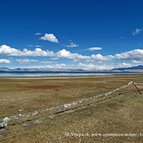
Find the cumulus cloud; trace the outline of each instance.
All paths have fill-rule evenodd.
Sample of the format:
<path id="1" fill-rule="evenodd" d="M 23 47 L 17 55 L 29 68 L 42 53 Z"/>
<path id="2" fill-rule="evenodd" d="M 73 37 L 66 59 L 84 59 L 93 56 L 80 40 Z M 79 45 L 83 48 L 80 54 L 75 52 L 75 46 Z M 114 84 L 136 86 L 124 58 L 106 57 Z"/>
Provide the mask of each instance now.
<path id="1" fill-rule="evenodd" d="M 69 51 L 65 49 L 60 50 L 56 52 L 45 50 L 44 50 L 40 48 L 35 48 L 34 50 L 24 49 L 22 50 L 14 48 L 11 47 L 6 45 L 2 45 L 1 47 L 0 45 L 0 54 L 3 55 L 13 56 L 22 57 L 49 57 L 52 59 L 59 59 L 63 58 L 72 60 L 76 62 L 77 61 L 85 61 L 90 63 L 91 62 L 102 63 L 102 65 L 107 61 L 116 62 L 117 64 L 117 61 L 121 63 L 126 63 L 126 61 L 130 62 L 134 64 L 141 63 L 139 62 L 143 61 L 143 50 L 141 49 L 136 49 L 132 50 L 117 54 L 113 55 L 104 55 L 100 54 L 84 55 L 78 53 L 74 53 Z M 22 63 L 30 62 L 31 61 L 25 60 L 18 61 Z M 5 62 L 9 63 L 11 62 L 9 61 L 5 61 Z M 5 63 L 4 62 L 4 61 L 1 60 L 1 62 Z"/>
<path id="2" fill-rule="evenodd" d="M 92 47 L 87 50 L 92 51 L 102 50 L 102 47 Z"/>
<path id="3" fill-rule="evenodd" d="M 143 61 L 143 50 L 141 49 L 134 49 L 136 50 L 132 50 L 118 54 L 117 53 L 114 57 L 119 60 L 130 60 Z"/>
<path id="4" fill-rule="evenodd" d="M 133 36 L 137 35 L 141 33 L 143 29 L 141 28 L 136 28 L 134 32 L 132 34 Z"/>
<path id="5" fill-rule="evenodd" d="M 6 54 L 13 55 L 17 55 L 19 52 L 20 51 L 14 48 L 12 48 L 6 45 L 2 45 L 1 47 L 0 45 L 0 54 Z"/>
<path id="6" fill-rule="evenodd" d="M 46 68 L 55 69 L 68 69 L 72 67 L 69 65 L 63 64 L 65 63 L 60 63 L 56 64 L 55 62 L 55 64 L 50 62 L 51 61 L 46 61 L 48 62 L 44 61 L 39 63 L 41 63 L 41 66 L 38 65 L 38 67 L 39 68 L 43 69 L 41 68 L 43 68 L 44 71 Z M 37 67 L 37 66 L 32 66 L 32 68 L 37 68 Z M 42 63 L 43 65 L 44 63 L 44 69 L 43 67 Z"/>
<path id="7" fill-rule="evenodd" d="M 0 54 L 3 54 L 13 56 L 54 56 L 54 52 L 50 51 L 46 50 L 48 51 L 45 51 L 40 48 L 35 48 L 35 50 L 33 51 L 27 49 L 19 50 L 15 48 L 9 47 L 11 46 L 3 45 L 1 46 L 0 47 Z"/>
<path id="8" fill-rule="evenodd" d="M 78 64 L 79 68 L 86 69 L 96 69 L 97 68 L 94 64 L 90 63 L 80 63 Z"/>
<path id="9" fill-rule="evenodd" d="M 0 54 L 6 54 L 12 56 L 47 56 L 55 58 L 61 58 L 76 59 L 89 59 L 89 56 L 84 56 L 77 53 L 72 53 L 64 49 L 61 50 L 56 53 L 52 51 L 48 51 L 47 49 L 47 51 L 43 50 L 40 48 L 35 48 L 35 50 L 34 51 L 26 49 L 20 50 L 14 49 L 16 48 L 11 48 L 11 47 L 6 45 L 2 45 L 0 48 Z"/>
<path id="10" fill-rule="evenodd" d="M 110 65 L 100 64 L 86 63 L 80 63 L 78 64 L 79 68 L 89 70 L 106 70 L 104 69 L 108 70 L 106 69 L 111 69 L 114 67 Z"/>
<path id="11" fill-rule="evenodd" d="M 12 62 L 8 59 L 0 59 L 0 63 L 6 64 L 10 64 Z"/>
<path id="12" fill-rule="evenodd" d="M 110 57 L 108 56 L 104 56 L 100 54 L 98 54 L 94 55 L 94 54 L 89 56 L 83 55 L 76 53 L 70 53 L 72 52 L 65 50 L 67 49 L 63 49 L 57 52 L 50 51 L 46 50 L 48 51 L 43 50 L 40 48 L 34 48 L 36 49 L 32 51 L 32 50 L 25 49 L 21 50 L 16 49 L 6 45 L 2 45 L 0 48 L 0 54 L 5 54 L 13 56 L 48 56 L 54 58 L 64 58 L 76 60 L 85 60 L 100 61 L 105 61 L 110 59 Z"/>
<path id="13" fill-rule="evenodd" d="M 91 55 L 91 60 L 96 60 L 105 61 L 106 59 L 103 55 L 99 54 L 93 55 L 95 54 Z"/>
<path id="14" fill-rule="evenodd" d="M 55 35 L 53 34 L 48 34 L 46 33 L 45 35 L 41 37 L 41 40 L 44 40 L 49 41 L 54 43 L 58 43 L 59 42 Z"/>
<path id="15" fill-rule="evenodd" d="M 71 42 L 66 46 L 70 48 L 76 47 L 79 47 L 79 44 L 76 44 L 72 42 Z"/>
<path id="16" fill-rule="evenodd" d="M 101 54 L 92 54 L 90 57 L 91 62 L 92 61 L 95 61 L 102 62 L 114 59 L 114 56 L 113 55 L 109 55 L 105 56 Z"/>
<path id="17" fill-rule="evenodd" d="M 61 49 L 58 53 L 57 51 L 57 55 L 58 57 L 62 57 L 66 58 L 71 57 L 71 53 L 70 52 L 65 50 L 64 48 L 62 51 Z"/>
<path id="18" fill-rule="evenodd" d="M 60 57 L 58 58 L 63 58 L 74 59 L 78 60 L 78 59 L 82 60 L 80 59 L 89 59 L 89 56 L 84 56 L 77 53 L 72 53 L 64 49 L 60 50 L 59 52 L 57 52 L 55 56 Z"/>
<path id="19" fill-rule="evenodd" d="M 106 61 L 112 58 L 113 58 L 113 57 L 109 55 L 110 56 L 104 56 L 100 54 L 93 54 L 89 56 L 82 55 L 77 53 L 71 53 L 71 52 L 64 49 L 63 49 L 59 51 L 55 54 L 55 57 L 62 58 L 66 58 L 76 60 L 81 60 L 96 61 Z"/>

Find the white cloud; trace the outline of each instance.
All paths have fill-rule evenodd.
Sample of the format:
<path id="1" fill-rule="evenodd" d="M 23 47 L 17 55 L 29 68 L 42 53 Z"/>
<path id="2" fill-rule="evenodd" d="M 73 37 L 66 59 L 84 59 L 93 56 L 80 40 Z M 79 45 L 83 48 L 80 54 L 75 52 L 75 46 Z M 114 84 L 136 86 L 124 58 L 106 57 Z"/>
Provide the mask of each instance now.
<path id="1" fill-rule="evenodd" d="M 139 64 L 143 62 L 143 61 L 139 61 L 133 60 L 132 63 Z"/>
<path id="2" fill-rule="evenodd" d="M 47 56 L 47 52 L 42 50 L 41 48 L 36 48 L 34 52 L 32 53 L 36 56 Z"/>
<path id="3" fill-rule="evenodd" d="M 134 50 L 128 51 L 123 53 L 117 54 L 114 56 L 116 59 L 121 60 L 130 60 L 143 61 L 143 50 L 141 49 L 136 49 Z"/>
<path id="4" fill-rule="evenodd" d="M 46 40 L 54 43 L 58 43 L 59 42 L 55 35 L 53 34 L 48 34 L 46 33 L 45 35 L 41 37 L 42 40 Z"/>
<path id="5" fill-rule="evenodd" d="M 121 63 L 121 65 L 120 63 L 118 67 L 124 67 L 122 68 L 131 67 L 131 64 L 129 63 Z"/>
<path id="6" fill-rule="evenodd" d="M 94 64 L 90 63 L 80 63 L 78 64 L 79 68 L 86 69 L 96 69 L 97 68 Z"/>
<path id="7" fill-rule="evenodd" d="M 79 44 L 76 44 L 72 42 L 71 42 L 66 46 L 70 48 L 76 47 L 79 47 Z"/>
<path id="8" fill-rule="evenodd" d="M 64 49 L 61 50 L 56 53 L 52 51 L 48 51 L 47 49 L 47 51 L 43 50 L 40 48 L 35 48 L 35 50 L 33 51 L 27 49 L 19 50 L 16 49 L 6 45 L 2 45 L 0 48 L 0 54 L 5 54 L 13 56 L 48 56 L 54 58 L 64 58 L 76 60 L 85 60 L 100 61 L 104 61 L 109 60 L 109 56 L 104 56 L 100 54 L 92 55 L 89 56 L 83 55 L 76 53 L 71 53 L 71 52 Z"/>
<path id="9" fill-rule="evenodd" d="M 31 44 L 26 46 L 33 47 L 35 46 L 33 45 L 32 46 Z"/>
<path id="10" fill-rule="evenodd" d="M 117 63 L 121 64 L 122 63 L 126 63 L 128 60 L 128 63 L 137 64 L 143 62 L 143 49 L 136 49 L 132 50 L 117 54 L 113 55 L 104 55 L 100 54 L 84 55 L 78 53 L 74 53 L 69 51 L 65 49 L 63 49 L 59 51 L 55 52 L 41 49 L 42 48 L 35 48 L 34 50 L 24 49 L 20 50 L 15 48 L 11 48 L 11 47 L 6 45 L 2 45 L 1 47 L 0 45 L 0 55 L 16 56 L 19 57 L 49 57 L 52 59 L 59 59 L 63 58 L 72 60 L 75 62 L 79 61 L 86 62 L 90 63 L 95 62 L 101 66 L 102 64 L 102 66 L 106 63 L 104 62 L 111 61 L 113 63 Z M 31 61 L 25 60 L 18 61 L 22 63 L 30 62 Z M 9 61 L 4 60 L 6 61 L 1 60 L 1 63 L 4 62 L 10 63 L 10 59 Z M 127 65 L 123 64 L 121 65 L 125 66 Z M 89 66 L 91 66 L 90 64 Z"/>
<path id="11" fill-rule="evenodd" d="M 55 57 L 62 58 L 64 58 L 76 60 L 80 60 L 95 61 L 103 61 L 101 62 L 109 60 L 112 58 L 114 58 L 110 55 L 108 56 L 104 56 L 100 54 L 95 54 L 97 55 L 93 54 L 89 56 L 82 55 L 77 53 L 72 53 L 64 49 L 63 49 L 59 51 L 55 54 Z"/>
<path id="12" fill-rule="evenodd" d="M 44 46 L 38 45 L 27 45 L 30 47 L 42 48 Z"/>
<path id="13" fill-rule="evenodd" d="M 40 65 L 34 66 L 31 67 L 34 68 L 40 68 L 44 70 L 48 68 L 53 69 L 69 69 L 70 67 L 70 65 L 67 65 L 63 63 L 55 64 L 52 63 L 47 61 L 48 62 L 44 61 L 39 63 L 45 64 L 44 65 L 44 68 L 43 65 L 38 66 Z"/>
<path id="14" fill-rule="evenodd" d="M 0 54 L 3 54 L 13 56 L 54 56 L 54 52 L 50 51 L 46 50 L 48 51 L 45 51 L 40 48 L 35 48 L 35 50 L 33 51 L 27 49 L 19 50 L 14 48 L 10 48 L 12 47 L 6 45 L 2 45 L 1 47 L 0 45 Z"/>
<path id="15" fill-rule="evenodd" d="M 39 45 L 35 45 L 36 48 L 42 48 L 44 46 Z"/>
<path id="16" fill-rule="evenodd" d="M 88 59 L 89 59 L 89 56 L 84 56 L 77 53 L 72 53 L 64 49 L 60 50 L 59 52 L 57 52 L 55 56 L 59 58 L 65 58 L 77 60 Z"/>
<path id="17" fill-rule="evenodd" d="M 16 49 L 14 48 L 12 48 L 6 45 L 2 45 L 1 47 L 0 45 L 0 54 L 7 54 L 12 55 L 16 55 L 20 52 Z"/>
<path id="18" fill-rule="evenodd" d="M 55 61 L 59 59 L 58 57 L 52 57 L 51 60 Z"/>
<path id="19" fill-rule="evenodd" d="M 132 34 L 133 36 L 137 35 L 141 33 L 143 29 L 141 28 L 136 28 L 134 32 Z"/>
<path id="20" fill-rule="evenodd" d="M 43 34 L 41 33 L 35 33 L 36 36 Z"/>
<path id="21" fill-rule="evenodd" d="M 102 50 L 102 47 L 92 47 L 87 50 L 92 51 Z"/>
<path id="22" fill-rule="evenodd" d="M 12 62 L 8 59 L 0 59 L 0 63 L 6 64 L 10 64 Z"/>
<path id="23" fill-rule="evenodd" d="M 111 69 L 114 67 L 110 65 L 100 64 L 86 63 L 80 63 L 78 64 L 79 68 L 89 70 L 106 70 L 104 69 L 108 70 L 106 69 Z"/>
<path id="24" fill-rule="evenodd" d="M 62 64 L 64 63 L 60 64 L 56 64 L 52 66 L 54 67 L 59 68 L 66 68 L 66 64 Z"/>
<path id="25" fill-rule="evenodd" d="M 22 63 L 26 63 L 37 62 L 39 60 L 31 59 L 16 59 L 17 62 Z"/>
<path id="26" fill-rule="evenodd" d="M 112 55 L 104 56 L 100 54 L 95 54 L 97 55 L 93 54 L 90 56 L 90 60 L 95 61 L 100 61 L 101 62 L 113 59 L 113 56 Z"/>
<path id="27" fill-rule="evenodd" d="M 91 55 L 91 59 L 94 60 L 103 60 L 104 62 L 105 58 L 105 57 L 100 54 L 95 54 L 97 55 Z"/>
<path id="28" fill-rule="evenodd" d="M 58 53 L 57 51 L 57 56 L 60 57 L 68 58 L 72 56 L 72 55 L 68 50 L 67 52 L 64 48 L 62 51 L 61 49 Z"/>

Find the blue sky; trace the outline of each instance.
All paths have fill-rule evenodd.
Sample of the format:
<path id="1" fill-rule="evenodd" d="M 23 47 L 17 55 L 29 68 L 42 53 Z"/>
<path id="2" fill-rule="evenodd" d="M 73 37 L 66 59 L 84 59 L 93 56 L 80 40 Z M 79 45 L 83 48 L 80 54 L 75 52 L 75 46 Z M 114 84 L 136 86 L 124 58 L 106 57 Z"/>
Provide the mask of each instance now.
<path id="1" fill-rule="evenodd" d="M 109 69 L 117 67 L 127 67 L 142 64 L 143 60 L 143 7 L 143 0 L 77 0 L 19 0 L 1 0 L 0 3 L 1 7 L 0 18 L 0 67 L 7 67 L 11 68 L 22 67 L 28 67 L 67 68 L 100 69 Z"/>

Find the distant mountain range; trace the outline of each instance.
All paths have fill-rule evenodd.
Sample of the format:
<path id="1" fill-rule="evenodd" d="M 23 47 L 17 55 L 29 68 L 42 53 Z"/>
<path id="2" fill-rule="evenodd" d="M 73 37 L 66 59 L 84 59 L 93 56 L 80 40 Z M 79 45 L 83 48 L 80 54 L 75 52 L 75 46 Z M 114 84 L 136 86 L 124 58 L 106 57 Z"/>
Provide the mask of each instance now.
<path id="1" fill-rule="evenodd" d="M 143 65 L 139 65 L 137 66 L 130 67 L 124 68 L 116 68 L 109 70 L 92 70 L 76 69 L 68 69 L 60 68 L 56 69 L 40 68 L 18 68 L 12 69 L 4 67 L 1 67 L 0 69 L 0 73 L 42 73 L 57 72 L 68 72 L 66 73 L 71 72 L 73 73 L 76 72 L 74 73 L 79 72 L 98 72 L 99 74 L 99 72 L 103 73 L 101 72 L 107 73 L 105 72 L 109 73 L 120 72 L 118 73 L 123 72 L 143 72 Z"/>
<path id="2" fill-rule="evenodd" d="M 71 69 L 57 68 L 53 69 L 47 68 L 16 68 L 14 69 L 3 67 L 0 68 L 0 73 L 42 73 L 57 72 L 84 72 L 84 70 L 80 69 Z"/>
<path id="3" fill-rule="evenodd" d="M 143 72 L 143 65 L 139 65 L 137 66 L 130 67 L 124 68 L 117 68 L 111 70 L 118 72 L 121 71 L 126 72 L 124 71 L 133 72 Z"/>

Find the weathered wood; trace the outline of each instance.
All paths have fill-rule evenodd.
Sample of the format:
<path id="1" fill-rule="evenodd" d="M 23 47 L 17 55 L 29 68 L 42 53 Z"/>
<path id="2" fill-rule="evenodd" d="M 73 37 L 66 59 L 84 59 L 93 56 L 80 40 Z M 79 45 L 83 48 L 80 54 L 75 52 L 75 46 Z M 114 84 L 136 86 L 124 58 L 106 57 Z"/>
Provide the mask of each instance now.
<path id="1" fill-rule="evenodd" d="M 139 93 L 142 95 L 141 91 L 139 89 L 133 81 L 133 84 Z"/>

